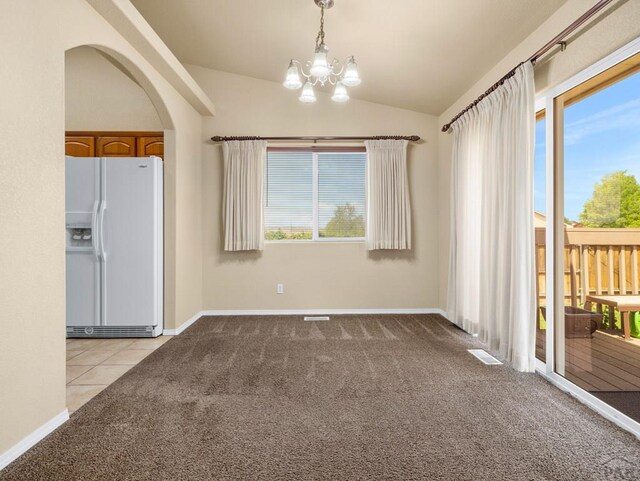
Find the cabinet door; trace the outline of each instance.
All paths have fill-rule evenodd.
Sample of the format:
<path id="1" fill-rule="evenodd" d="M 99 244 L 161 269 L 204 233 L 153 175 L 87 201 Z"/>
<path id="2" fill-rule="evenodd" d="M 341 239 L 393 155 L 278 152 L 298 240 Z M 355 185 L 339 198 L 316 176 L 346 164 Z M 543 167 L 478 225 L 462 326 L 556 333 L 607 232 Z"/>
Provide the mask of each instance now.
<path id="1" fill-rule="evenodd" d="M 137 137 L 137 156 L 142 157 L 152 156 L 156 156 L 162 158 L 164 151 L 164 137 Z"/>
<path id="2" fill-rule="evenodd" d="M 120 136 L 114 137 L 109 136 L 109 137 L 97 137 L 96 154 L 99 157 L 132 157 L 136 156 L 136 152 L 135 137 L 131 136 Z"/>
<path id="3" fill-rule="evenodd" d="M 65 155 L 77 157 L 95 157 L 95 138 L 91 136 L 65 136 Z"/>

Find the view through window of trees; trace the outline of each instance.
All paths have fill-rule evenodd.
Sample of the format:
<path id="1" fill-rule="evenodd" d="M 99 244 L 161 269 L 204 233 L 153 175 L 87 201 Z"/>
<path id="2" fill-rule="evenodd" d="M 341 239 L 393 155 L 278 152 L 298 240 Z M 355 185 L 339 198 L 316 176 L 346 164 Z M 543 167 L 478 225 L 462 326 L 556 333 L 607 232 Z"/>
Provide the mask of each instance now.
<path id="1" fill-rule="evenodd" d="M 640 55 L 636 54 L 559 95 L 554 100 L 556 143 L 556 167 L 562 168 L 561 205 L 564 211 L 564 227 L 560 233 L 565 245 L 556 254 L 564 270 L 562 282 L 557 281 L 556 296 L 565 303 L 555 309 L 555 371 L 575 384 L 640 422 L 638 410 L 629 409 L 640 397 L 640 364 L 634 361 L 640 357 L 640 226 Z"/>
<path id="2" fill-rule="evenodd" d="M 537 304 L 536 339 L 536 357 L 542 361 L 546 361 L 546 333 L 547 325 L 545 316 L 547 307 L 546 278 L 546 228 L 547 222 L 546 207 L 546 113 L 544 109 L 536 113 L 534 164 L 534 203 L 535 213 L 534 217 L 535 237 L 536 298 Z"/>
<path id="3" fill-rule="evenodd" d="M 361 239 L 365 238 L 366 214 L 366 155 L 365 151 L 331 152 L 316 152 L 300 150 L 270 150 L 267 155 L 264 179 L 264 210 L 265 240 L 275 241 Z"/>

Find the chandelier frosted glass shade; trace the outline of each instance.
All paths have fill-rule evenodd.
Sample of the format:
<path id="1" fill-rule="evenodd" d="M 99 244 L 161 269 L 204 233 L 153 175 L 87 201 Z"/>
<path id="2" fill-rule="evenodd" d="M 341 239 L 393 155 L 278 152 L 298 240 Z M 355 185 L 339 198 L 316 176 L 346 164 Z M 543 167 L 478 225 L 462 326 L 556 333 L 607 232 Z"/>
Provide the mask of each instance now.
<path id="1" fill-rule="evenodd" d="M 340 82 L 338 82 L 335 87 L 334 93 L 332 97 L 332 100 L 336 102 L 344 102 L 348 101 L 350 97 L 349 96 L 346 87 Z"/>
<path id="2" fill-rule="evenodd" d="M 353 56 L 348 57 L 346 62 L 342 63 L 336 59 L 328 61 L 328 48 L 324 42 L 324 9 L 333 7 L 333 0 L 314 0 L 321 9 L 321 16 L 320 29 L 316 38 L 316 45 L 312 62 L 307 60 L 306 65 L 307 72 L 299 61 L 292 59 L 289 64 L 283 86 L 289 89 L 303 89 L 299 99 L 303 103 L 311 103 L 317 101 L 312 87 L 319 85 L 324 86 L 328 84 L 335 86 L 332 100 L 338 102 L 346 102 L 350 98 L 346 87 L 355 87 L 360 85 L 361 81 L 358 71 L 357 65 Z"/>
<path id="3" fill-rule="evenodd" d="M 302 87 L 302 83 L 299 71 L 297 66 L 292 62 L 290 62 L 287 72 L 286 78 L 283 84 L 286 88 L 291 89 L 298 89 Z"/>
<path id="4" fill-rule="evenodd" d="M 314 57 L 313 63 L 310 69 L 310 75 L 319 79 L 327 78 L 331 73 L 332 69 L 328 63 L 327 58 L 328 49 L 324 44 L 318 48 L 316 50 Z"/>
<path id="5" fill-rule="evenodd" d="M 287 70 L 287 77 L 282 84 L 287 88 L 293 90 L 299 89 L 302 85 L 302 80 L 300 80 L 300 73 L 297 66 L 291 61 Z"/>
<path id="6" fill-rule="evenodd" d="M 314 94 L 313 86 L 308 80 L 304 85 L 301 95 L 300 94 L 299 100 L 304 103 L 312 103 L 316 101 L 315 92 Z"/>
<path id="7" fill-rule="evenodd" d="M 347 61 L 344 74 L 341 82 L 346 86 L 350 87 L 354 87 L 360 85 L 361 81 L 357 68 L 357 65 L 353 57 L 350 57 Z"/>

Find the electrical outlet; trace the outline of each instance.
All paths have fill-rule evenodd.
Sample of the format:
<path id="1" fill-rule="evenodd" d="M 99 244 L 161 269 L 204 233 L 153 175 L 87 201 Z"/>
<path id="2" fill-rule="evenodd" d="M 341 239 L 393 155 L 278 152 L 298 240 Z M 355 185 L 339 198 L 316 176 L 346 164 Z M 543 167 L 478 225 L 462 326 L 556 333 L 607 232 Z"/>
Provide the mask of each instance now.
<path id="1" fill-rule="evenodd" d="M 284 294 L 284 284 L 280 283 L 277 284 L 277 288 L 276 290 L 277 294 Z"/>

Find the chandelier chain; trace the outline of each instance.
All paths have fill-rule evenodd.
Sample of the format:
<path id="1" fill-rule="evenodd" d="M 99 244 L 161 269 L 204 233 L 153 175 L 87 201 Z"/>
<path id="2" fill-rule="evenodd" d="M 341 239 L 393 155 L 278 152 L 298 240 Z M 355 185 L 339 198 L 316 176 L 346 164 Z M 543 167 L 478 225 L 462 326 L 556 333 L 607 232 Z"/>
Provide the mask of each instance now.
<path id="1" fill-rule="evenodd" d="M 316 48 L 320 47 L 319 46 L 324 44 L 324 39 L 325 35 L 324 28 L 324 17 L 325 9 L 323 5 L 321 8 L 321 12 L 320 29 L 317 36 L 316 41 Z"/>

